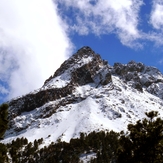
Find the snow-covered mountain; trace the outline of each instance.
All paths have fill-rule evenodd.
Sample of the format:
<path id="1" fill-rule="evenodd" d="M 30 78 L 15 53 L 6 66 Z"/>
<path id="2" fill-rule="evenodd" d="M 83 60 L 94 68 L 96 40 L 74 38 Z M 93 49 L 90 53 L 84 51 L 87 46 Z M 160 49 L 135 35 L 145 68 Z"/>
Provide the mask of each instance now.
<path id="1" fill-rule="evenodd" d="M 68 141 L 72 138 L 79 136 L 81 132 L 88 133 L 92 131 L 107 130 L 121 131 L 126 130 L 129 123 L 134 123 L 138 120 L 146 116 L 145 113 L 153 110 L 159 112 L 161 117 L 163 116 L 163 75 L 157 68 L 146 66 L 142 63 L 136 63 L 132 61 L 127 64 L 115 63 L 114 66 L 110 66 L 107 61 L 101 59 L 100 55 L 96 54 L 90 47 L 83 47 L 62 64 L 58 70 L 50 78 L 46 80 L 44 84 L 41 88 L 21 97 L 14 99 L 9 102 L 9 128 L 6 133 L 3 142 L 8 142 L 19 137 L 26 137 L 30 142 L 40 138 L 44 139 L 45 144 L 49 144 L 58 140 Z"/>

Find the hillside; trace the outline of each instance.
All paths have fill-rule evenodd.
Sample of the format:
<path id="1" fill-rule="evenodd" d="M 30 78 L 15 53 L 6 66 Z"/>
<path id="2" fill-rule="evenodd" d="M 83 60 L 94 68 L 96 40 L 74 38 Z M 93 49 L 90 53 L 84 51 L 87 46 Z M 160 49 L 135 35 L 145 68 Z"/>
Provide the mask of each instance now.
<path id="1" fill-rule="evenodd" d="M 5 134 L 3 142 L 5 143 L 10 142 L 14 139 L 24 137 L 33 142 L 36 139 L 43 138 L 44 145 L 47 145 L 58 140 L 67 141 L 67 142 L 72 138 L 80 137 L 80 133 L 89 133 L 93 131 L 108 131 L 112 130 L 117 132 L 126 131 L 128 123 L 134 123 L 138 120 L 146 117 L 145 112 L 153 111 L 158 111 L 161 117 L 163 116 L 163 74 L 156 68 L 147 66 L 142 63 L 137 63 L 133 61 L 126 64 L 115 63 L 112 67 L 89 47 L 83 47 L 62 64 L 59 69 L 55 72 L 53 76 L 49 77 L 41 88 L 21 97 L 15 98 L 8 102 L 9 106 L 9 127 Z"/>

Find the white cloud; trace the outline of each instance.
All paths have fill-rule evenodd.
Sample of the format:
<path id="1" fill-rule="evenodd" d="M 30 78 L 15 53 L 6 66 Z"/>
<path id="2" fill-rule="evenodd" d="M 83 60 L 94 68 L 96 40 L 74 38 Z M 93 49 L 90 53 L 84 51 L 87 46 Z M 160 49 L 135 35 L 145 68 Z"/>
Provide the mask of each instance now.
<path id="1" fill-rule="evenodd" d="M 158 30 L 162 30 L 163 24 L 163 1 L 159 0 L 153 0 L 153 4 L 150 18 L 150 22 L 154 28 Z"/>
<path id="2" fill-rule="evenodd" d="M 55 69 L 59 67 L 60 65 L 67 57 L 71 52 L 72 45 L 66 33 L 67 27 L 60 18 L 57 11 L 56 4 L 49 0 L 7 0 L 0 0 L 0 79 L 8 83 L 9 88 L 9 93 L 8 98 L 12 98 L 26 93 L 40 87 L 47 78 L 54 73 Z M 0 89 L 1 93 L 4 90 Z"/>
<path id="3" fill-rule="evenodd" d="M 147 33 L 143 33 L 143 35 L 144 39 L 152 41 L 156 47 L 162 46 L 163 44 L 163 38 L 162 40 L 163 36 L 163 1 L 161 0 L 153 0 L 152 2 L 151 11 L 149 17 L 149 24 L 151 25 L 152 29 Z"/>
<path id="4" fill-rule="evenodd" d="M 153 0 L 150 4 L 146 4 L 146 2 L 142 0 L 82 0 L 56 0 L 58 3 L 60 8 L 60 12 L 63 18 L 69 26 L 71 32 L 76 32 L 80 35 L 85 35 L 94 34 L 98 36 L 105 35 L 115 34 L 119 39 L 123 45 L 128 46 L 132 48 L 142 48 L 146 43 L 146 41 L 150 41 L 154 43 L 153 45 L 158 46 L 163 45 L 162 37 L 163 37 L 163 0 Z M 151 5 L 151 12 L 149 16 L 144 17 L 141 13 L 149 14 L 147 10 L 143 8 L 148 7 Z M 143 12 L 140 10 L 143 9 Z"/>
<path id="5" fill-rule="evenodd" d="M 61 8 L 65 11 L 66 10 L 71 13 L 71 19 L 65 18 L 66 21 L 67 19 L 70 25 L 71 22 L 70 28 L 75 31 L 82 35 L 86 35 L 90 33 L 96 34 L 97 35 L 115 33 L 117 34 L 119 38 L 122 43 L 129 46 L 133 46 L 132 42 L 137 39 L 142 38 L 138 29 L 139 18 L 139 14 L 140 8 L 143 4 L 142 0 L 96 0 L 92 1 L 88 0 L 58 0 L 58 3 L 62 4 L 62 7 L 65 5 L 65 8 Z M 63 17 L 65 17 L 64 13 L 63 11 Z"/>
<path id="6" fill-rule="evenodd" d="M 9 93 L 7 89 L 2 85 L 0 85 L 0 90 L 1 94 L 8 94 Z"/>
<path id="7" fill-rule="evenodd" d="M 161 65 L 163 65 L 163 59 L 161 59 L 157 62 Z"/>
<path id="8" fill-rule="evenodd" d="M 140 48 L 145 41 L 151 41 L 158 45 L 163 45 L 162 36 L 163 38 L 163 4 L 162 0 L 153 0 L 151 13 L 149 21 L 154 30 L 150 29 L 147 33 L 141 31 L 140 26 L 141 21 L 148 21 L 146 20 L 141 20 L 140 10 L 142 5 L 144 4 L 143 0 L 65 0 L 41 0 L 0 0 L 0 86 L 2 81 L 7 83 L 8 85 L 3 88 L 0 88 L 0 94 L 3 92 L 9 93 L 8 98 L 10 98 L 21 95 L 40 87 L 43 84 L 44 80 L 48 78 L 72 52 L 72 45 L 68 34 L 72 34 L 71 32 L 76 32 L 80 35 L 85 35 L 94 34 L 98 36 L 104 35 L 115 34 L 123 44 L 127 46 Z M 7 86 L 9 87 L 7 91 Z"/>

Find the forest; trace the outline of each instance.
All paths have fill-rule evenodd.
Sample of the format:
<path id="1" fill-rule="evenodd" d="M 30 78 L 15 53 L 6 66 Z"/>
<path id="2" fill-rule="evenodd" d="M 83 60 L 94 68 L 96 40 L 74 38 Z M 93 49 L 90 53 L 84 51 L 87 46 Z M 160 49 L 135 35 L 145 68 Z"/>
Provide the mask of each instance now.
<path id="1" fill-rule="evenodd" d="M 70 142 L 62 142 L 59 138 L 56 143 L 52 142 L 49 146 L 43 146 L 43 138 L 34 141 L 29 143 L 27 138 L 18 138 L 10 143 L 6 144 L 0 143 L 0 163 L 10 163 L 8 162 L 17 163 L 79 163 L 83 163 L 82 156 L 90 158 L 88 162 L 93 163 L 148 163 L 163 163 L 163 120 L 159 117 L 158 112 L 152 111 L 146 114 L 148 117 L 143 119 L 136 122 L 136 124 L 128 124 L 128 130 L 125 134 L 123 131 L 119 133 L 113 131 L 105 132 L 107 131 L 92 132 L 88 134 L 84 133 L 81 133 L 79 138 L 75 138 L 70 140 Z M 0 136 L 3 140 L 3 136 L 7 128 L 8 121 L 7 120 L 8 108 L 7 104 L 0 105 Z"/>

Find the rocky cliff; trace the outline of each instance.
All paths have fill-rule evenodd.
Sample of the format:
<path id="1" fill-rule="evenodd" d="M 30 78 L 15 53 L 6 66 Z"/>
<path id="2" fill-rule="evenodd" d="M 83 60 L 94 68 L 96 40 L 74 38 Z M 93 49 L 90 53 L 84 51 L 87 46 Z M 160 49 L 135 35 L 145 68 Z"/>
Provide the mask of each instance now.
<path id="1" fill-rule="evenodd" d="M 9 128 L 5 136 L 5 140 L 7 141 L 16 137 L 20 137 L 22 136 L 27 137 L 31 140 L 42 137 L 47 139 L 47 141 L 54 141 L 60 138 L 67 141 L 72 137 L 78 136 L 82 132 L 88 132 L 96 130 L 110 130 L 112 129 L 116 131 L 125 130 L 128 123 L 133 123 L 137 120 L 145 116 L 144 112 L 154 110 L 159 111 L 159 113 L 163 115 L 163 76 L 159 70 L 153 67 L 146 66 L 142 63 L 137 63 L 133 61 L 126 64 L 116 63 L 112 66 L 109 65 L 107 61 L 104 60 L 89 47 L 83 47 L 62 64 L 58 70 L 53 74 L 55 75 L 49 77 L 41 88 L 21 97 L 9 101 Z M 51 135 L 51 137 L 47 137 L 47 135 Z"/>
<path id="2" fill-rule="evenodd" d="M 95 53 L 91 48 L 87 47 L 84 47 L 81 49 L 70 58 L 63 63 L 58 70 L 57 69 L 53 76 L 49 77 L 45 82 L 42 88 L 36 91 L 16 99 L 9 102 L 10 111 L 14 117 L 21 114 L 22 112 L 31 111 L 36 108 L 42 106 L 47 103 L 47 102 L 56 100 L 66 96 L 71 95 L 75 87 L 79 85 L 84 85 L 90 83 L 96 83 L 96 86 L 100 84 L 105 85 L 111 82 L 111 75 L 109 67 L 107 64 L 107 61 L 102 60 L 100 56 L 101 55 L 95 54 Z M 58 87 L 57 82 L 63 81 L 64 84 L 64 85 Z M 56 86 L 52 85 L 56 83 Z M 65 81 L 68 83 L 64 83 Z"/>

